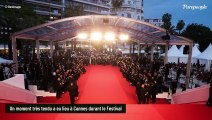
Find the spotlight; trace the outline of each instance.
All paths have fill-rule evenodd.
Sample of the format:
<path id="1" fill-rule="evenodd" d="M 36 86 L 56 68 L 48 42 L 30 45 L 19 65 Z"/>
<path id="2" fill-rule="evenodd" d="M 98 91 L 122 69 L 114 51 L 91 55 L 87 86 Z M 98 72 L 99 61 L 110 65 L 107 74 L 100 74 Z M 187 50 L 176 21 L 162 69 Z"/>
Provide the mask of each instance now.
<path id="1" fill-rule="evenodd" d="M 125 34 L 120 34 L 119 39 L 122 41 L 127 41 L 129 38 L 129 36 Z"/>
<path id="2" fill-rule="evenodd" d="M 109 32 L 105 33 L 105 37 L 104 35 L 105 38 L 103 39 L 110 41 L 114 41 L 115 39 L 115 34 L 112 32 Z"/>
<path id="3" fill-rule="evenodd" d="M 91 35 L 91 40 L 98 41 L 100 41 L 102 38 L 102 33 L 100 32 L 92 32 Z"/>
<path id="4" fill-rule="evenodd" d="M 77 35 L 78 39 L 84 40 L 87 39 L 88 35 L 85 33 L 80 33 Z"/>

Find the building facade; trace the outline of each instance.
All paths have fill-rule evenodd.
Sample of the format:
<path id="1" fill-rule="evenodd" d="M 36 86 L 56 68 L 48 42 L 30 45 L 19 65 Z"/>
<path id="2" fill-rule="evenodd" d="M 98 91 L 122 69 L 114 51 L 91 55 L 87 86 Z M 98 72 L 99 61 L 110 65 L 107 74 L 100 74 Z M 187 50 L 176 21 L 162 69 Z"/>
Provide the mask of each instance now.
<path id="1" fill-rule="evenodd" d="M 24 0 L 24 3 L 29 5 L 32 6 L 33 10 L 38 14 L 46 17 L 48 18 L 46 19 L 53 20 L 61 19 L 62 17 L 63 12 L 64 8 L 64 2 L 66 1 L 62 0 Z"/>
<path id="2" fill-rule="evenodd" d="M 143 0 L 124 0 L 122 5 L 121 7 L 116 9 L 116 11 L 115 12 L 112 6 L 111 0 L 66 0 L 66 5 L 72 4 L 75 5 L 82 5 L 84 10 L 84 13 L 87 15 L 93 14 L 102 15 L 117 15 L 119 16 L 131 18 L 143 21 L 144 16 L 143 15 Z"/>
<path id="3" fill-rule="evenodd" d="M 160 27 L 164 24 L 163 23 L 162 19 L 144 19 L 145 22 L 152 24 L 156 26 Z"/>
<path id="4" fill-rule="evenodd" d="M 65 0 L 1 0 L 2 2 L 0 4 L 1 7 L 10 6 L 8 5 L 12 6 L 23 5 L 27 5 L 31 6 L 34 11 L 39 15 L 43 16 L 44 17 L 48 20 L 55 20 L 60 19 L 62 18 L 62 14 L 64 10 L 64 8 Z"/>
<path id="5" fill-rule="evenodd" d="M 65 7 L 66 6 L 70 4 L 77 5 L 82 5 L 84 10 L 84 13 L 87 15 L 95 14 L 96 15 L 116 15 L 129 18 L 133 18 L 134 19 L 143 21 L 144 19 L 143 0 L 123 0 L 122 6 L 120 8 L 116 8 L 116 10 L 114 10 L 111 2 L 113 0 L 0 0 L 4 2 L 3 3 L 3 4 L 8 5 L 26 4 L 32 6 L 33 10 L 38 14 L 42 16 L 46 17 L 47 20 L 56 20 L 62 18 Z M 0 3 L 3 8 L 4 6 L 2 3 Z"/>
<path id="6" fill-rule="evenodd" d="M 133 18 L 134 19 L 143 21 L 144 17 L 144 13 L 143 0 L 124 0 L 123 4 L 121 8 L 117 10 L 117 15 L 120 16 L 129 18 Z"/>

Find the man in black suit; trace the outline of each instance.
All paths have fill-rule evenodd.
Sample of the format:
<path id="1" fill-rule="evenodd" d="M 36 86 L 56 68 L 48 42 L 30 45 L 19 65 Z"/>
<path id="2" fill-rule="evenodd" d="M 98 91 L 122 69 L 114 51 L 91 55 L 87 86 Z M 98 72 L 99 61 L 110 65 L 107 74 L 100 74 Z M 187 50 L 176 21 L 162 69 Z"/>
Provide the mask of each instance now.
<path id="1" fill-rule="evenodd" d="M 72 82 L 71 82 L 68 89 L 69 90 L 69 94 L 71 102 L 71 104 L 74 104 L 75 102 L 75 97 L 79 94 L 77 93 L 78 89 L 76 85 L 77 84 L 75 84 Z"/>
<path id="2" fill-rule="evenodd" d="M 151 93 L 150 91 L 152 102 L 152 103 L 156 103 L 156 101 L 157 89 L 156 82 L 152 82 L 150 88 Z"/>
<path id="3" fill-rule="evenodd" d="M 140 101 L 142 104 L 146 104 L 146 96 L 148 93 L 147 89 L 146 89 L 144 84 L 141 85 L 141 91 L 140 89 L 141 92 Z"/>
<path id="4" fill-rule="evenodd" d="M 212 79 L 210 82 L 209 95 L 209 97 L 207 103 L 206 102 L 207 106 L 212 106 Z"/>
<path id="5" fill-rule="evenodd" d="M 165 81 L 168 81 L 169 69 L 169 65 L 167 63 L 165 66 Z"/>
<path id="6" fill-rule="evenodd" d="M 53 76 L 51 77 L 53 77 L 54 85 L 54 89 L 56 92 L 56 97 L 57 99 L 61 98 L 62 90 L 61 89 L 61 85 L 59 75 L 58 74 L 60 73 L 53 72 Z M 57 69 L 57 71 L 58 71 L 58 70 Z"/>
<path id="7" fill-rule="evenodd" d="M 176 93 L 177 85 L 177 80 L 173 80 L 171 84 L 172 92 L 172 94 L 175 94 Z"/>
<path id="8" fill-rule="evenodd" d="M 158 91 L 156 92 L 162 93 L 163 81 L 163 76 L 159 74 L 157 74 L 157 81 Z"/>
<path id="9" fill-rule="evenodd" d="M 145 83 L 144 89 L 145 95 L 145 104 L 149 104 L 149 100 L 151 96 L 151 91 L 150 84 L 149 83 Z"/>
<path id="10" fill-rule="evenodd" d="M 3 81 L 4 79 L 4 69 L 2 65 L 0 65 L 0 81 Z"/>
<path id="11" fill-rule="evenodd" d="M 141 86 L 140 82 L 137 82 L 136 88 L 136 92 L 138 99 L 138 104 L 141 104 Z"/>
<path id="12" fill-rule="evenodd" d="M 182 68 L 180 67 L 178 67 L 176 79 L 178 83 L 178 81 L 180 76 L 182 72 Z"/>

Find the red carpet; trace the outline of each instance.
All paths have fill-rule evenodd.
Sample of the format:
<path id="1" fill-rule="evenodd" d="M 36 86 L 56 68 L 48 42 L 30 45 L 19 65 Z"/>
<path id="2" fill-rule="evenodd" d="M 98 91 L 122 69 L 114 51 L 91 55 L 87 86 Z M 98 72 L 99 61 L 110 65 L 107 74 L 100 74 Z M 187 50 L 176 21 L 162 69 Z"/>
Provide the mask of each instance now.
<path id="1" fill-rule="evenodd" d="M 135 87 L 131 86 L 122 75 L 122 74 L 119 69 L 119 67 L 109 66 L 96 65 L 94 66 L 93 65 L 86 67 L 87 71 L 85 74 L 81 75 L 80 79 L 78 80 L 79 92 L 79 100 L 75 102 L 78 104 L 101 103 L 106 103 L 111 104 L 109 103 L 120 104 L 136 104 L 137 102 L 137 98 L 135 92 Z M 54 97 L 46 97 L 40 98 L 38 99 L 38 103 L 52 103 L 65 104 L 69 104 L 70 100 L 68 92 L 64 94 L 63 94 L 62 98 L 58 100 Z M 158 98 L 157 103 L 162 104 L 166 104 L 168 103 L 164 100 L 166 99 L 159 99 Z"/>
<path id="2" fill-rule="evenodd" d="M 79 97 L 80 98 L 77 102 L 77 104 L 84 103 L 82 104 L 89 103 L 123 103 L 127 104 L 126 107 L 126 113 L 117 114 L 115 113 L 110 114 L 102 113 L 101 114 L 97 113 L 77 113 L 79 114 L 73 113 L 39 113 L 41 114 L 33 113 L 28 113 L 24 114 L 16 113 L 17 114 L 11 113 L 5 113 L 5 105 L 0 103 L 0 120 L 212 120 L 212 108 L 204 105 L 194 104 L 173 105 L 167 104 L 152 104 L 144 105 L 132 104 L 137 103 L 137 99 L 135 95 L 135 88 L 129 85 L 129 83 L 124 79 L 119 71 L 119 67 L 105 66 L 88 66 L 86 74 L 81 76 L 78 82 L 80 92 Z M 65 93 L 62 98 L 58 100 L 53 97 L 49 97 L 39 98 L 38 101 L 40 103 L 58 103 L 69 104 L 70 102 L 68 93 Z M 156 103 L 167 103 L 163 99 L 159 99 Z"/>

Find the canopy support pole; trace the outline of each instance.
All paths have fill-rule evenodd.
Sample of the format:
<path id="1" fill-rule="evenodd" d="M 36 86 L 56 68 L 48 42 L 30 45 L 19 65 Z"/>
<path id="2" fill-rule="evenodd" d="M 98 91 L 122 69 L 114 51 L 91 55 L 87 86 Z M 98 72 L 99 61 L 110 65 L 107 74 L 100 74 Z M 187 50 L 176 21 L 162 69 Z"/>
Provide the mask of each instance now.
<path id="1" fill-rule="evenodd" d="M 18 71 L 18 66 L 17 55 L 16 42 L 16 37 L 12 36 L 12 45 L 13 59 L 14 64 L 15 62 L 14 72 L 17 73 Z"/>
<path id="2" fill-rule="evenodd" d="M 50 41 L 50 56 L 52 60 L 53 58 L 53 43 L 54 42 Z"/>
<path id="3" fill-rule="evenodd" d="M 154 44 L 152 44 L 151 49 L 151 62 L 153 62 L 154 58 Z"/>
<path id="4" fill-rule="evenodd" d="M 138 43 L 138 56 L 140 56 L 141 46 L 139 42 Z"/>
<path id="5" fill-rule="evenodd" d="M 130 40 L 130 45 L 129 48 L 130 46 L 129 50 L 131 56 L 132 53 L 132 44 Z"/>
<path id="6" fill-rule="evenodd" d="M 168 62 L 168 44 L 166 44 L 165 47 L 165 53 L 164 60 L 164 64 L 165 66 Z"/>
<path id="7" fill-rule="evenodd" d="M 147 57 L 146 48 L 147 48 L 147 44 L 144 44 L 144 47 L 142 48 L 144 51 L 144 57 Z"/>
<path id="8" fill-rule="evenodd" d="M 192 51 L 193 43 L 190 43 L 189 48 L 188 59 L 186 73 L 186 78 L 185 85 L 186 83 L 186 88 L 189 88 L 190 72 L 191 66 L 192 55 Z"/>
<path id="9" fill-rule="evenodd" d="M 65 53 L 67 50 L 67 44 L 66 46 L 67 41 L 64 41 L 64 47 Z"/>
<path id="10" fill-rule="evenodd" d="M 133 41 L 132 46 L 132 50 L 133 50 L 132 52 L 134 55 L 135 51 L 135 45 Z"/>
<path id="11" fill-rule="evenodd" d="M 40 41 L 38 40 L 36 40 L 36 45 L 37 55 L 37 59 L 40 60 L 40 51 L 39 47 L 40 45 Z"/>

